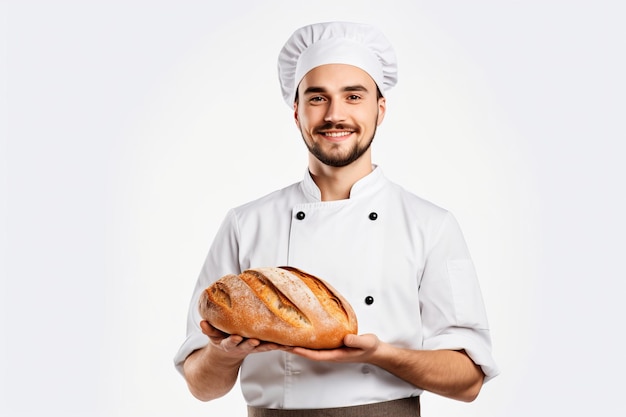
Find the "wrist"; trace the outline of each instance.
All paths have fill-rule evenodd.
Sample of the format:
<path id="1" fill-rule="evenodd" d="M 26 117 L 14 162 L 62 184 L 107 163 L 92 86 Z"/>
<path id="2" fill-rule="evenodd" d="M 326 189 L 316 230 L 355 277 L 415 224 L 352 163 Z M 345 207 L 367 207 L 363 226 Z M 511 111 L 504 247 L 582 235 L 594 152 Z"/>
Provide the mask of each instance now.
<path id="1" fill-rule="evenodd" d="M 373 352 L 368 361 L 370 364 L 375 365 L 382 368 L 385 368 L 391 359 L 398 355 L 399 348 L 387 343 L 381 341 Z"/>

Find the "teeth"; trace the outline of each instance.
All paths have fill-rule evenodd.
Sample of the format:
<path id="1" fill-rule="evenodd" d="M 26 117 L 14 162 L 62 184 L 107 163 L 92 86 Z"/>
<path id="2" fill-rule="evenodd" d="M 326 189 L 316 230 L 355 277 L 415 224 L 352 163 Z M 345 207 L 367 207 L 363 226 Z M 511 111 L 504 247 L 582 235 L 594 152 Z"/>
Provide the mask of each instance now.
<path id="1" fill-rule="evenodd" d="M 350 135 L 353 132 L 327 132 L 326 131 L 325 136 L 336 137 L 341 137 Z"/>

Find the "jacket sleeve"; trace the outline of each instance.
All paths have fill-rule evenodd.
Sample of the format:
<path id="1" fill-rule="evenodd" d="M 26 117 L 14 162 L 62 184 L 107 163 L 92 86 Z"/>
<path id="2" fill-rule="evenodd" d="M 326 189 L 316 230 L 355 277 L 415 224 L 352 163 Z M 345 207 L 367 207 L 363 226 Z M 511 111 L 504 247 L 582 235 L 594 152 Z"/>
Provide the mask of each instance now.
<path id="1" fill-rule="evenodd" d="M 481 366 L 486 377 L 485 382 L 496 376 L 499 372 L 492 355 L 490 333 L 483 300 L 475 269 L 462 233 L 456 220 L 450 213 L 446 213 L 428 254 L 420 286 L 420 305 L 424 335 L 423 348 L 430 350 L 441 349 L 464 350 L 477 365 Z"/>
<path id="2" fill-rule="evenodd" d="M 177 370 L 182 374 L 184 361 L 192 352 L 205 346 L 208 342 L 208 337 L 203 334 L 199 325 L 201 318 L 199 313 L 198 304 L 200 293 L 223 275 L 240 273 L 240 265 L 238 257 L 239 239 L 239 231 L 235 213 L 231 209 L 218 230 L 197 280 L 190 303 L 188 314 L 186 338 L 174 358 L 174 364 Z"/>

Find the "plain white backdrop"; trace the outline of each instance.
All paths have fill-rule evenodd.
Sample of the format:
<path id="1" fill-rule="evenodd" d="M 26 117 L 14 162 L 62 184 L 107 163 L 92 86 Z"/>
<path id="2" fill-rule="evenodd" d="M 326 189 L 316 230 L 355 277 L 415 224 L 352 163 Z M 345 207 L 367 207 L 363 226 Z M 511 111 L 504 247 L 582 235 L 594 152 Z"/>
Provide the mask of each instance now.
<path id="1" fill-rule="evenodd" d="M 395 46 L 399 62 L 399 85 L 388 95 L 388 113 L 374 143 L 374 159 L 390 178 L 419 195 L 451 210 L 461 223 L 477 267 L 491 323 L 495 355 L 502 371 L 472 404 L 459 403 L 428 394 L 423 396 L 423 416 L 622 416 L 625 361 L 621 351 L 624 316 L 626 232 L 625 156 L 626 34 L 623 23 L 625 8 L 620 1 L 327 1 L 305 2 L 285 1 L 19 1 L 0 2 L 1 48 L 0 81 L 0 246 L 0 414 L 4 416 L 245 416 L 245 406 L 238 386 L 224 398 L 205 404 L 192 399 L 171 361 L 183 337 L 189 297 L 212 238 L 227 209 L 299 180 L 306 170 L 306 153 L 288 107 L 281 100 L 275 62 L 281 45 L 297 27 L 321 20 L 350 20 L 378 24 Z"/>

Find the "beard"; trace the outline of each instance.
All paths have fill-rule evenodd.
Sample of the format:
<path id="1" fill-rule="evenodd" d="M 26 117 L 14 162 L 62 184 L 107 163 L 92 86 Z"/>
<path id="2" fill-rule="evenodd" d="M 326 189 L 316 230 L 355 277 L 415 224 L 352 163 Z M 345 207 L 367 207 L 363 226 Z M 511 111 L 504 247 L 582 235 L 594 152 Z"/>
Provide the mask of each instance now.
<path id="1" fill-rule="evenodd" d="M 318 143 L 309 143 L 306 139 L 303 132 L 301 132 L 304 142 L 310 153 L 314 155 L 320 162 L 328 166 L 335 167 L 344 167 L 359 159 L 370 147 L 374 139 L 376 131 L 376 124 L 374 130 L 374 131 L 369 139 L 364 143 L 356 143 L 346 152 L 339 153 L 337 152 L 325 152 Z M 334 128 L 341 129 L 346 127 L 343 125 L 325 125 L 316 129 L 315 131 L 324 130 L 329 130 Z"/>

